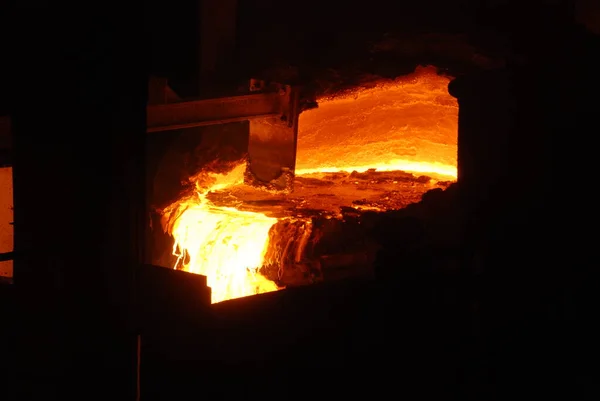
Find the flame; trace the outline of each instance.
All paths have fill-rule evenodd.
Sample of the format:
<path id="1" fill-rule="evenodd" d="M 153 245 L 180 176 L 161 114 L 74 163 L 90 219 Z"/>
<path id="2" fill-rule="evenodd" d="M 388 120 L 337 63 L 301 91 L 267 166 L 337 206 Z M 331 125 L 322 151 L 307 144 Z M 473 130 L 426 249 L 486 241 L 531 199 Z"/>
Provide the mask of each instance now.
<path id="1" fill-rule="evenodd" d="M 264 265 L 264 258 L 269 242 L 269 232 L 278 219 L 268 217 L 264 214 L 238 210 L 231 207 L 222 207 L 215 205 L 205 197 L 210 192 L 224 189 L 242 182 L 245 164 L 240 164 L 227 174 L 204 173 L 192 178 L 196 183 L 197 194 L 177 203 L 167 213 L 175 217 L 171 231 L 175 240 L 172 253 L 178 257 L 174 268 L 182 268 L 186 271 L 207 276 L 207 285 L 212 289 L 212 302 L 217 303 L 225 300 L 278 290 L 277 285 L 260 274 L 259 269 Z"/>
<path id="2" fill-rule="evenodd" d="M 434 67 L 418 67 L 414 73 L 389 82 L 381 83 L 372 88 L 355 90 L 342 96 L 320 99 L 318 108 L 305 111 L 300 115 L 297 154 L 296 175 L 326 172 L 347 171 L 363 172 L 371 169 L 382 171 L 403 171 L 421 173 L 447 180 L 457 178 L 457 149 L 458 107 L 457 100 L 448 93 L 447 86 L 451 78 L 439 75 Z"/>

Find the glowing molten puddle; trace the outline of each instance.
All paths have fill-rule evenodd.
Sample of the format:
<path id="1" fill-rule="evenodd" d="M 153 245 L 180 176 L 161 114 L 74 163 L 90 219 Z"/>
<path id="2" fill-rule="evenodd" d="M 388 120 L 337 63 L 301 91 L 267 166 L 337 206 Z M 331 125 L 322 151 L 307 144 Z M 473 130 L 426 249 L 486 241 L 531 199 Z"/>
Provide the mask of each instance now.
<path id="1" fill-rule="evenodd" d="M 212 289 L 212 302 L 217 303 L 225 300 L 278 290 L 277 284 L 263 277 L 258 271 L 263 265 L 269 241 L 269 231 L 278 220 L 259 213 L 238 210 L 234 208 L 216 206 L 205 197 L 211 191 L 222 189 L 242 183 L 244 165 L 239 165 L 227 174 L 206 173 L 195 177 L 197 190 L 196 194 L 173 205 L 164 213 L 168 218 L 172 213 L 176 216 L 170 231 L 174 238 L 173 254 L 178 257 L 175 268 L 181 268 L 186 271 L 207 276 L 207 285 Z"/>
<path id="2" fill-rule="evenodd" d="M 180 217 L 173 231 L 177 249 L 185 249 L 190 261 L 185 264 L 185 270 L 207 276 L 207 283 L 212 289 L 212 303 L 218 302 L 233 298 L 278 290 L 277 286 L 257 272 L 262 265 L 269 238 L 269 230 L 278 220 L 258 213 L 245 212 L 230 208 L 222 208 L 201 204 L 189 207 Z"/>
<path id="3" fill-rule="evenodd" d="M 456 100 L 447 93 L 448 77 L 438 76 L 434 68 L 419 68 L 415 73 L 397 80 L 329 99 L 319 99 L 319 108 L 306 111 L 300 116 L 296 175 L 318 176 L 329 172 L 348 171 L 363 172 L 373 168 L 379 171 L 404 171 L 425 174 L 439 179 L 452 180 L 456 179 L 456 167 L 458 108 Z M 249 193 L 243 187 L 243 174 L 246 164 L 240 164 L 226 174 L 215 174 L 207 170 L 190 179 L 196 184 L 196 193 L 172 205 L 164 211 L 167 229 L 175 239 L 173 254 L 178 257 L 175 267 L 206 276 L 208 284 L 212 289 L 212 303 L 277 290 L 277 284 L 260 274 L 260 268 L 268 264 L 277 264 L 277 260 L 265 260 L 274 233 L 272 229 L 277 222 L 286 218 L 277 218 L 253 211 L 241 210 L 242 202 L 223 207 L 224 201 L 208 200 L 210 193 Z M 328 196 L 342 197 L 342 189 L 329 186 Z M 303 193 L 300 185 L 293 197 L 311 197 L 310 192 Z M 382 210 L 395 208 L 394 202 Z"/>

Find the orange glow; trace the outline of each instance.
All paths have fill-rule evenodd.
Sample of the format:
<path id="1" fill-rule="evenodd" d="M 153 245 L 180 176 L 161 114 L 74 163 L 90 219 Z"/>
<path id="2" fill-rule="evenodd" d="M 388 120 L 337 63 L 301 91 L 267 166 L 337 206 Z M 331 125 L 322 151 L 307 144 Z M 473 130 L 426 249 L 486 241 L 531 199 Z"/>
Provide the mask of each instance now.
<path id="1" fill-rule="evenodd" d="M 196 192 L 172 205 L 164 211 L 164 227 L 174 238 L 173 255 L 177 256 L 176 268 L 206 276 L 212 291 L 212 303 L 240 297 L 278 290 L 278 286 L 258 272 L 265 265 L 277 265 L 281 252 L 274 239 L 297 238 L 299 243 L 294 260 L 299 262 L 310 233 L 309 229 L 297 230 L 295 226 L 288 231 L 272 229 L 278 221 L 294 219 L 291 213 L 285 218 L 285 202 L 290 202 L 292 209 L 301 204 L 310 209 L 333 212 L 343 206 L 382 211 L 404 207 L 408 203 L 418 201 L 423 193 L 434 187 L 438 181 L 403 181 L 407 173 L 389 173 L 345 174 L 337 178 L 323 174 L 342 171 L 362 173 L 366 171 L 419 173 L 444 181 L 454 181 L 457 175 L 457 148 L 458 106 L 456 100 L 448 94 L 447 86 L 451 78 L 437 75 L 435 68 L 423 66 L 410 75 L 331 98 L 319 99 L 319 107 L 302 113 L 299 122 L 296 170 L 297 177 L 294 194 L 273 194 L 243 184 L 246 162 L 233 167 L 228 174 L 216 174 L 206 169 L 190 179 L 196 185 Z M 268 216 L 271 210 L 262 209 L 263 213 L 255 212 L 249 201 L 258 203 L 268 200 L 279 206 L 277 218 Z M 368 200 L 370 205 L 355 206 L 356 199 Z M 327 185 L 318 185 L 322 178 Z"/>
<path id="2" fill-rule="evenodd" d="M 175 268 L 182 268 L 186 271 L 207 276 L 207 285 L 212 288 L 212 303 L 220 302 L 225 300 L 277 290 L 277 285 L 261 275 L 258 271 L 263 265 L 269 241 L 269 231 L 278 220 L 259 213 L 241 211 L 231 207 L 220 207 L 207 200 L 206 196 L 210 191 L 221 190 L 243 182 L 243 172 L 246 166 L 242 164 L 234 168 L 230 173 L 221 175 L 212 173 L 206 173 L 193 178 L 196 182 L 197 191 L 195 195 L 179 202 L 166 211 L 165 216 L 174 219 L 171 229 L 175 241 L 172 253 L 178 257 Z"/>
<path id="3" fill-rule="evenodd" d="M 372 88 L 359 90 L 329 99 L 320 99 L 318 108 L 303 112 L 300 117 L 297 154 L 296 175 L 320 172 L 351 171 L 363 172 L 373 168 L 379 171 L 403 171 L 420 173 L 444 179 L 455 179 L 457 175 L 457 147 L 458 107 L 457 100 L 449 94 L 447 88 L 450 78 L 438 75 L 434 67 L 419 67 L 414 73 L 390 82 L 381 83 Z"/>

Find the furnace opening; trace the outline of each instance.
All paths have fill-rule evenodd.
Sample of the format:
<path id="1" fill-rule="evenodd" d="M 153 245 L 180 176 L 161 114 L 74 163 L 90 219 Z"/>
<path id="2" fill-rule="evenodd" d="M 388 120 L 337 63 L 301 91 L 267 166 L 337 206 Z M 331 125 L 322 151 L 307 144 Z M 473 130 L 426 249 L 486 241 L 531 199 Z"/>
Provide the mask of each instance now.
<path id="1" fill-rule="evenodd" d="M 414 74 L 391 81 L 374 83 L 370 88 L 358 89 L 333 97 L 320 99 L 318 108 L 305 111 L 300 117 L 296 174 L 301 175 L 317 172 L 357 171 L 361 173 L 373 168 L 379 171 L 402 171 L 427 174 L 443 179 L 455 179 L 457 172 L 457 100 L 448 94 L 447 86 L 451 78 L 439 75 L 434 67 L 418 67 Z"/>
<path id="2" fill-rule="evenodd" d="M 369 272 L 379 246 L 369 233 L 369 220 L 372 216 L 403 208 L 420 200 L 426 192 L 436 188 L 445 188 L 457 179 L 457 147 L 458 105 L 447 89 L 450 77 L 439 75 L 434 67 L 419 67 L 414 73 L 394 80 L 373 82 L 366 86 L 319 99 L 317 108 L 305 111 L 300 115 L 297 146 L 296 173 L 292 192 L 284 194 L 244 184 L 245 160 L 228 163 L 226 168 L 211 163 L 190 179 L 196 189 L 163 210 L 163 228 L 174 237 L 173 253 L 176 257 L 175 268 L 205 275 L 215 303 L 230 299 Z"/>

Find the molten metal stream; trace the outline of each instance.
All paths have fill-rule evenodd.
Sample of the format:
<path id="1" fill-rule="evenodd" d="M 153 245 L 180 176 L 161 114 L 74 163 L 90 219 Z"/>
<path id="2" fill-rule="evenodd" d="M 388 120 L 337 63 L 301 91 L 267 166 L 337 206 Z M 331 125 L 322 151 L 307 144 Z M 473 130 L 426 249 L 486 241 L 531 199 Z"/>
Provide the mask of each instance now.
<path id="1" fill-rule="evenodd" d="M 171 232 L 175 240 L 172 253 L 178 257 L 175 268 L 182 268 L 186 271 L 207 276 L 207 285 L 212 289 L 212 302 L 216 303 L 224 300 L 278 290 L 277 285 L 257 272 L 263 265 L 269 241 L 269 231 L 278 220 L 259 213 L 241 211 L 234 208 L 216 206 L 205 197 L 209 192 L 242 183 L 245 165 L 239 165 L 226 175 L 208 173 L 196 182 L 197 188 L 197 195 L 181 201 L 169 211 L 177 214 Z"/>
<path id="2" fill-rule="evenodd" d="M 320 99 L 318 108 L 301 113 L 299 125 L 297 163 L 296 175 L 343 171 L 365 171 L 369 169 L 416 172 L 448 180 L 456 179 L 456 166 L 458 107 L 455 99 L 448 94 L 447 87 L 450 79 L 436 74 L 435 68 L 418 68 L 415 73 L 398 80 L 330 99 Z M 173 254 L 178 257 L 175 267 L 206 276 L 212 291 L 212 302 L 217 303 L 225 300 L 277 290 L 277 285 L 260 274 L 259 269 L 266 264 L 277 262 L 264 260 L 269 246 L 269 235 L 278 220 L 259 213 L 238 210 L 234 208 L 215 205 L 205 197 L 210 192 L 242 184 L 245 165 L 239 165 L 227 174 L 221 175 L 204 171 L 194 178 L 197 190 L 193 197 L 182 199 L 165 210 L 165 217 L 169 224 L 168 229 L 175 239 Z"/>

